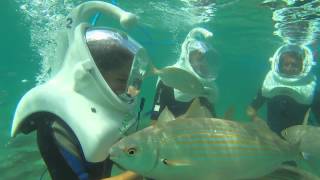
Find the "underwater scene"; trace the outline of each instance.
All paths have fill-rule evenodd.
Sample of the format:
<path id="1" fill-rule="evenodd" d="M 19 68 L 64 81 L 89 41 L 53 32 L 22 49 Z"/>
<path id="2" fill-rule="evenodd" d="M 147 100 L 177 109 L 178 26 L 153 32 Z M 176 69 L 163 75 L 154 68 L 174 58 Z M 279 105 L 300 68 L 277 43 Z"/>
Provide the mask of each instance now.
<path id="1" fill-rule="evenodd" d="M 137 179 L 156 180 L 297 180 L 320 179 L 320 93 L 319 89 L 320 13 L 320 0 L 112 0 L 96 1 L 74 0 L 1 0 L 0 12 L 2 41 L 0 45 L 2 56 L 0 68 L 0 102 L 1 112 L 0 135 L 0 180 L 62 180 L 85 179 L 100 180 L 133 180 Z"/>

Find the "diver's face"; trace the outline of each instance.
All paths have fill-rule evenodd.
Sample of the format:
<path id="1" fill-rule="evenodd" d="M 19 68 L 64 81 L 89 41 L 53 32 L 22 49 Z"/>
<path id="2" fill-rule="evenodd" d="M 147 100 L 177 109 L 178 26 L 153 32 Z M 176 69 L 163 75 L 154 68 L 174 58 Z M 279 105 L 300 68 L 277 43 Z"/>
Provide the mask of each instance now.
<path id="1" fill-rule="evenodd" d="M 95 61 L 101 73 L 101 74 L 109 86 L 115 94 L 120 95 L 124 93 L 125 93 L 127 86 L 128 79 L 130 72 L 134 56 L 126 49 L 121 47 L 116 44 L 112 44 L 110 43 L 109 45 L 103 48 L 99 49 L 99 53 L 95 53 L 96 56 Z"/>
<path id="2" fill-rule="evenodd" d="M 204 57 L 203 53 L 197 50 L 190 52 L 189 58 L 190 62 L 191 63 L 195 63 L 202 60 L 203 56 Z"/>
<path id="3" fill-rule="evenodd" d="M 201 76 L 205 76 L 210 73 L 209 70 L 208 64 L 207 60 L 205 56 L 202 52 L 196 50 L 191 52 L 190 52 L 189 56 L 189 60 L 190 64 L 196 73 Z"/>
<path id="4" fill-rule="evenodd" d="M 189 61 L 191 65 L 195 70 L 204 71 L 205 71 L 206 67 L 205 66 L 206 63 L 202 62 L 205 61 L 204 56 L 205 55 L 201 52 L 196 50 L 197 51 L 194 51 L 190 52 L 189 57 Z"/>
<path id="5" fill-rule="evenodd" d="M 293 57 L 289 55 L 283 55 L 282 60 L 281 66 L 280 68 L 280 72 L 285 74 L 288 75 L 296 75 L 300 73 L 302 69 L 302 61 Z"/>
<path id="6" fill-rule="evenodd" d="M 106 80 L 113 91 L 114 92 L 118 95 L 119 95 L 125 92 L 127 85 L 128 77 L 130 72 L 131 64 L 131 63 L 127 62 L 129 63 L 124 63 L 120 68 L 116 69 L 111 69 L 109 70 L 104 72 L 103 75 L 104 79 Z"/>

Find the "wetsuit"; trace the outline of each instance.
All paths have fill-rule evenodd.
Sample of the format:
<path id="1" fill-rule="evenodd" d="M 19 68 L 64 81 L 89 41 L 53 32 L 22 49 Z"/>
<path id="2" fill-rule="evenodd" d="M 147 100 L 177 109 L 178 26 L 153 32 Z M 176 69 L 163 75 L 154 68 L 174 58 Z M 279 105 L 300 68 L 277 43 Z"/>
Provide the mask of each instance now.
<path id="1" fill-rule="evenodd" d="M 290 126 L 302 124 L 306 113 L 309 108 L 311 108 L 311 110 L 314 114 L 317 120 L 319 121 L 320 113 L 320 98 L 319 93 L 317 93 L 311 105 L 300 104 L 290 97 L 285 95 L 281 95 L 271 98 L 267 98 L 262 95 L 261 88 L 256 97 L 251 103 L 251 107 L 257 111 L 266 101 L 267 103 L 267 122 L 270 128 L 276 133 L 280 134 L 282 130 Z"/>
<path id="2" fill-rule="evenodd" d="M 182 102 L 175 99 L 174 94 L 174 89 L 171 87 L 166 86 L 162 81 L 159 81 L 158 86 L 157 84 L 156 94 L 155 94 L 151 117 L 152 120 L 157 120 L 160 114 L 166 106 L 172 112 L 175 117 L 179 116 L 185 113 L 188 109 L 192 102 L 193 101 L 186 102 Z M 215 110 L 213 104 L 209 102 L 207 98 L 201 97 L 199 97 L 200 103 L 204 106 L 208 108 L 208 109 L 211 113 L 213 117 L 217 117 L 216 116 Z"/>
<path id="3" fill-rule="evenodd" d="M 40 152 L 42 157 L 46 164 L 52 180 L 95 180 L 107 177 L 110 177 L 111 173 L 112 162 L 108 159 L 102 162 L 94 163 L 90 163 L 85 160 L 81 147 L 78 140 L 72 132 L 70 128 L 61 121 L 58 117 L 52 116 L 45 120 L 38 121 L 37 126 L 37 141 Z"/>

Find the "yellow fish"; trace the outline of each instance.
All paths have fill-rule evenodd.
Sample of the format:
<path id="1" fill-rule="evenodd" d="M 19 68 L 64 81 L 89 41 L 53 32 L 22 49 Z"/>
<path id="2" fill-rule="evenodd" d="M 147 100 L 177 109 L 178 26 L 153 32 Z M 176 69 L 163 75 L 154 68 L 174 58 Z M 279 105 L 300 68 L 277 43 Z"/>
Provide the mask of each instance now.
<path id="1" fill-rule="evenodd" d="M 218 119 L 210 117 L 207 109 L 201 106 L 197 98 L 192 104 L 186 114 L 176 118 L 166 108 L 161 114 L 156 124 L 146 128 L 122 139 L 110 149 L 110 158 L 119 165 L 124 168 L 135 172 L 143 176 L 153 178 L 159 180 L 193 180 L 198 179 L 205 180 L 220 179 L 227 180 L 253 178 L 261 177 L 272 172 L 285 161 L 294 160 L 299 158 L 299 152 L 296 146 L 280 138 L 277 134 L 273 133 L 263 121 L 259 121 L 246 124 L 228 120 Z"/>

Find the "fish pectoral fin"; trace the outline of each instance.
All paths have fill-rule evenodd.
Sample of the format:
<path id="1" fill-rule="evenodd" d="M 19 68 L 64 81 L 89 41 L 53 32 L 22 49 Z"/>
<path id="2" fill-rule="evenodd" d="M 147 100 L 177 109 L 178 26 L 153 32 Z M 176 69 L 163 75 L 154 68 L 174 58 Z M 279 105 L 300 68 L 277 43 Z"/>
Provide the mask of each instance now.
<path id="1" fill-rule="evenodd" d="M 161 72 L 161 70 L 157 69 L 154 65 L 153 67 L 152 65 L 151 70 L 154 75 L 159 75 Z"/>
<path id="2" fill-rule="evenodd" d="M 171 166 L 190 166 L 192 165 L 190 161 L 186 160 L 173 160 L 165 159 L 161 159 L 161 162 L 166 165 Z"/>

